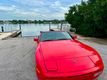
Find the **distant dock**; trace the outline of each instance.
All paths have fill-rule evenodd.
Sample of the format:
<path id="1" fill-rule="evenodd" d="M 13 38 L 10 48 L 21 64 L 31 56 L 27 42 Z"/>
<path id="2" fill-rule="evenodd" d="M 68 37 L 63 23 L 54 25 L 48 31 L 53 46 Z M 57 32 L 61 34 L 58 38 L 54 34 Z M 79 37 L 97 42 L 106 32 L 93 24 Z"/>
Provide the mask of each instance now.
<path id="1" fill-rule="evenodd" d="M 8 38 L 12 38 L 18 36 L 20 33 L 21 35 L 21 30 L 14 30 L 16 31 L 6 32 L 0 32 L 0 40 L 3 40 Z"/>
<path id="2" fill-rule="evenodd" d="M 49 31 L 62 31 L 58 28 L 51 28 L 53 29 L 49 29 Z"/>

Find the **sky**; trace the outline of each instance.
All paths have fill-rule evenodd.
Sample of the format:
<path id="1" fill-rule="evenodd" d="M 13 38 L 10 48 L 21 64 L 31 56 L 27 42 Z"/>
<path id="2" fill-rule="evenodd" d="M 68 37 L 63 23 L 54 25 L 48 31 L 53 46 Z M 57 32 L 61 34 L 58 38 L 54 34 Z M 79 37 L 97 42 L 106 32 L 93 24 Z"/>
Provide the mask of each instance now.
<path id="1" fill-rule="evenodd" d="M 80 4 L 81 0 L 0 0 L 0 20 L 10 20 L 15 19 L 20 20 L 18 19 L 27 20 L 45 20 L 60 19 L 58 20 L 64 19 L 64 15 L 69 9 L 69 7 L 75 4 Z"/>

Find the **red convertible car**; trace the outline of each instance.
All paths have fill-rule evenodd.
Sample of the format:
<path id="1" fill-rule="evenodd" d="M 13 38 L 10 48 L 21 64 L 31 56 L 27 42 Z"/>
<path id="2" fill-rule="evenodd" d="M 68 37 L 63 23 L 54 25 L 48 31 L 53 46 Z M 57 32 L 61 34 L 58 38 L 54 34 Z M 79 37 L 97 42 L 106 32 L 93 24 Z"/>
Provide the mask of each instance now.
<path id="1" fill-rule="evenodd" d="M 80 42 L 81 41 L 76 40 L 76 36 L 73 36 L 67 32 L 61 31 L 49 31 L 45 32 L 41 32 L 40 36 L 38 38 L 34 38 L 34 42 L 35 41 L 38 43 L 35 54 L 36 64 L 36 70 L 38 77 L 39 80 L 97 80 L 100 74 L 103 72 L 104 66 L 103 62 L 99 54 L 96 50 L 85 44 Z"/>

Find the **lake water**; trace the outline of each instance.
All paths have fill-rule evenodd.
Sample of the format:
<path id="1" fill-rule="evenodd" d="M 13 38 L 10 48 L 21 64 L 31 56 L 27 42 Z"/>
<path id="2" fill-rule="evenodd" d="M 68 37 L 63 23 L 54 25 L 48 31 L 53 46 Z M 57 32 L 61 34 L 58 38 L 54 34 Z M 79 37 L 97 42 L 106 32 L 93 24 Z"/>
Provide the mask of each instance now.
<path id="1" fill-rule="evenodd" d="M 49 31 L 49 24 L 21 24 L 22 37 L 23 36 L 36 36 L 40 34 L 40 31 Z M 1 26 L 3 26 L 5 32 L 16 30 L 19 30 L 20 29 L 19 25 L 20 26 L 19 24 L 0 24 L 0 33 L 2 31 Z M 56 28 L 60 27 L 60 24 L 51 24 L 51 28 Z"/>

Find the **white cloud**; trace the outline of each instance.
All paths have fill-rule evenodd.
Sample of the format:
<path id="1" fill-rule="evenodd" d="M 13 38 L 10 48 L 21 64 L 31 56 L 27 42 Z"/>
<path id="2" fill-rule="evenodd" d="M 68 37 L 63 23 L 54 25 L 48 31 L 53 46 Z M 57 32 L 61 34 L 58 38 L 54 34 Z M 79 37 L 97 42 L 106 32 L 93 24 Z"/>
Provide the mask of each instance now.
<path id="1" fill-rule="evenodd" d="M 56 1 L 50 5 L 52 6 L 50 7 L 56 8 L 61 7 L 61 5 L 60 1 Z"/>
<path id="2" fill-rule="evenodd" d="M 66 12 L 68 10 L 68 6 L 63 4 L 59 1 L 54 2 L 53 5 L 52 3 L 50 7 L 55 8 L 53 9 L 57 9 L 62 12 Z"/>
<path id="3" fill-rule="evenodd" d="M 73 3 L 67 6 L 72 6 L 77 4 L 77 5 L 81 3 L 82 2 L 75 2 L 77 3 Z"/>
<path id="4" fill-rule="evenodd" d="M 86 2 L 87 1 L 89 0 L 82 0 Z"/>
<path id="5" fill-rule="evenodd" d="M 13 1 L 20 4 L 30 6 L 35 6 L 44 5 L 45 4 L 44 1 L 46 0 L 11 0 Z"/>
<path id="6" fill-rule="evenodd" d="M 36 19 L 34 18 L 39 19 L 64 19 L 64 15 L 68 10 L 71 5 L 72 5 L 74 4 L 68 5 L 64 3 L 59 0 L 54 1 L 56 0 L 49 1 L 51 0 L 10 0 L 14 3 L 15 3 L 14 5 L 6 4 L 8 5 L 4 4 L 5 5 L 1 4 L 3 5 L 0 4 L 0 13 L 3 12 L 1 13 L 5 12 L 5 14 L 9 14 L 10 16 L 14 16 L 17 18 L 15 19 L 20 18 L 29 19 L 27 18 Z"/>
<path id="7" fill-rule="evenodd" d="M 64 13 L 55 13 L 51 15 L 51 18 L 56 19 L 64 19 Z"/>
<path id="8" fill-rule="evenodd" d="M 14 10 L 16 6 L 15 5 L 9 6 L 1 6 L 0 4 L 0 11 L 13 11 Z"/>
<path id="9" fill-rule="evenodd" d="M 33 17 L 37 15 L 34 11 L 29 11 L 19 8 L 18 8 L 14 5 L 9 6 L 1 5 L 0 6 L 0 12 L 4 12 L 12 15 L 19 16 L 33 16 Z"/>
<path id="10" fill-rule="evenodd" d="M 16 12 L 15 10 L 13 14 L 15 15 L 22 16 L 27 16 L 25 17 L 29 16 L 33 17 L 37 16 L 37 13 L 33 12 L 26 11 L 22 10 L 18 10 L 17 8 Z"/>

